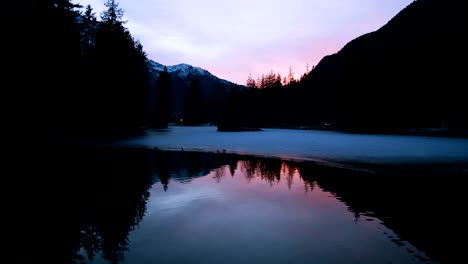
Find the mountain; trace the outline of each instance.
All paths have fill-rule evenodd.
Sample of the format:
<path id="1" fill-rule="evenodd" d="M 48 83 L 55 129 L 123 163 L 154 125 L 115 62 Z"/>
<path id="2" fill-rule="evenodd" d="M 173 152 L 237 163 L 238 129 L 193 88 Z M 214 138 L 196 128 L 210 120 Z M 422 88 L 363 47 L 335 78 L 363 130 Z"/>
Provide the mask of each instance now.
<path id="1" fill-rule="evenodd" d="M 162 71 L 167 67 L 167 70 L 170 76 L 172 101 L 174 115 L 177 116 L 184 113 L 184 104 L 190 82 L 194 79 L 198 80 L 200 84 L 201 94 L 207 106 L 205 110 L 206 120 L 210 122 L 216 122 L 224 108 L 223 107 L 232 88 L 245 89 L 245 87 L 219 78 L 208 71 L 204 69 L 186 64 L 180 64 L 172 66 L 166 66 L 152 60 L 148 60 L 148 64 L 150 71 L 152 81 L 150 95 L 150 105 L 154 105 L 154 97 L 156 89 L 156 81 Z"/>
<path id="2" fill-rule="evenodd" d="M 184 78 L 185 78 L 190 75 L 206 76 L 210 76 L 213 78 L 218 78 L 209 72 L 208 71 L 201 68 L 192 66 L 188 64 L 180 64 L 172 66 L 166 66 L 152 60 L 149 60 L 148 62 L 150 66 L 150 70 L 155 77 L 158 77 L 160 73 L 164 70 L 164 67 L 167 67 L 167 71 L 170 73 L 176 73 L 179 77 Z M 228 81 L 219 79 L 221 81 L 226 83 L 230 83 Z"/>
<path id="3" fill-rule="evenodd" d="M 312 119 L 330 122 L 340 127 L 361 129 L 384 128 L 439 127 L 468 128 L 467 105 L 463 96 L 467 86 L 466 74 L 467 52 L 467 19 L 461 0 L 417 0 L 407 6 L 385 25 L 378 30 L 359 37 L 346 44 L 338 53 L 324 57 L 315 68 L 300 84 L 309 101 L 302 101 L 307 106 L 306 111 L 315 115 Z M 311 99 L 315 104 L 310 104 Z"/>

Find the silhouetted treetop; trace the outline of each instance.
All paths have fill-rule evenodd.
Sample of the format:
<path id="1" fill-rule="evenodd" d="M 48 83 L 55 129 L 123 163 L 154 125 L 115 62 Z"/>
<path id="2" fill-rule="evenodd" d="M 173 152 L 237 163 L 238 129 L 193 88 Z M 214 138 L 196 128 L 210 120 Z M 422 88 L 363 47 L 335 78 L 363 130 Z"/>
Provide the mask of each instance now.
<path id="1" fill-rule="evenodd" d="M 122 20 L 124 14 L 124 10 L 120 8 L 119 9 L 118 3 L 113 0 L 106 0 L 108 1 L 104 4 L 108 10 L 104 10 L 101 14 L 101 18 L 102 22 L 107 23 L 113 25 L 122 24 L 126 23 Z"/>

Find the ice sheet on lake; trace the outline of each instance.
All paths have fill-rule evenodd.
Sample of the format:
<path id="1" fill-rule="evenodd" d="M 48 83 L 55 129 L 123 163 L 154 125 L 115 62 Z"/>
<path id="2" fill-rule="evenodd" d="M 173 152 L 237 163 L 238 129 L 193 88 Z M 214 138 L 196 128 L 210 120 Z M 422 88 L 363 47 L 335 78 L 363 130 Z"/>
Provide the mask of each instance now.
<path id="1" fill-rule="evenodd" d="M 257 132 L 217 132 L 217 128 L 213 126 L 190 127 L 172 126 L 167 129 L 161 130 L 148 130 L 144 136 L 119 142 L 120 145 L 140 146 L 165 150 L 196 150 L 213 152 L 226 150 L 227 153 L 249 154 L 301 160 L 361 162 L 370 163 L 420 162 L 426 163 L 443 162 L 468 162 L 468 139 L 414 136 L 352 134 L 328 131 L 295 130 L 283 129 L 267 129 Z"/>

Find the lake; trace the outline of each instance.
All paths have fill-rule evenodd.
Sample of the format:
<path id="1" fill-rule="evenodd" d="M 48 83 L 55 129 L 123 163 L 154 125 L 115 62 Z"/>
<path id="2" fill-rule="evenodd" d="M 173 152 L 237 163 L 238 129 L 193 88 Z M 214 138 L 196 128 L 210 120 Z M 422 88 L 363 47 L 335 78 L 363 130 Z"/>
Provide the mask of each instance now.
<path id="1" fill-rule="evenodd" d="M 464 227 L 464 179 L 467 175 L 465 164 L 428 166 L 410 165 L 399 166 L 373 165 L 364 170 L 344 168 L 314 163 L 227 153 L 207 153 L 187 151 L 163 151 L 145 148 L 125 147 L 103 147 L 97 148 L 79 147 L 72 149 L 62 149 L 50 158 L 49 178 L 58 184 L 48 192 L 55 202 L 49 203 L 61 217 L 63 242 L 54 249 L 54 255 L 76 263 L 451 263 L 464 255 L 458 240 Z"/>

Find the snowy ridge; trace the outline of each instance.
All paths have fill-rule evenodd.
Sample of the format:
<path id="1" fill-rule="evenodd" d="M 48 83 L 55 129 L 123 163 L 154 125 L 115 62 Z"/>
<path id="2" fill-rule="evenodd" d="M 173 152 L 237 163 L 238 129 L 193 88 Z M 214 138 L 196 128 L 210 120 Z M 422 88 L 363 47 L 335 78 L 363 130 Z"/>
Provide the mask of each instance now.
<path id="1" fill-rule="evenodd" d="M 228 82 L 230 81 L 223 80 L 210 73 L 210 72 L 204 69 L 187 64 L 178 64 L 176 65 L 170 66 L 166 66 L 169 73 L 174 73 L 183 78 L 185 78 L 190 75 L 201 76 L 205 76 L 218 79 L 223 82 Z M 154 75 L 159 76 L 159 73 L 163 71 L 165 66 L 159 63 L 152 60 L 148 60 L 148 62 L 150 69 L 153 73 Z"/>
<path id="2" fill-rule="evenodd" d="M 198 80 L 201 94 L 205 99 L 213 101 L 215 96 L 217 102 L 221 102 L 228 97 L 233 86 L 239 89 L 246 89 L 247 87 L 235 84 L 226 80 L 221 79 L 204 69 L 186 64 L 179 64 L 171 66 L 167 66 L 159 63 L 152 60 L 148 59 L 147 64 L 150 74 L 151 89 L 150 92 L 152 97 L 154 96 L 157 88 L 159 76 L 164 71 L 165 66 L 170 77 L 170 88 L 172 95 L 173 112 L 183 113 L 185 105 L 185 97 L 187 94 L 192 80 Z M 221 108 L 217 109 L 213 109 L 213 113 L 217 113 Z M 217 103 L 212 102 L 214 106 Z"/>

